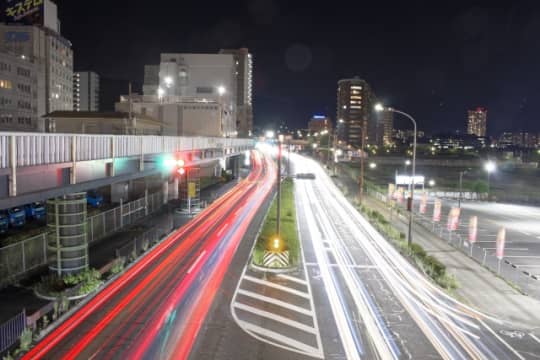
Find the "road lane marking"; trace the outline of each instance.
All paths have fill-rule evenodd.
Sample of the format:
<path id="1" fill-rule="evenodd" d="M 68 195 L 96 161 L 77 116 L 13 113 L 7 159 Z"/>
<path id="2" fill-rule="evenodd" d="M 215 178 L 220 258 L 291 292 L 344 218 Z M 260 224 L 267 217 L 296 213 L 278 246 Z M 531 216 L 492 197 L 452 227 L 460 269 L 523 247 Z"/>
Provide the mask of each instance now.
<path id="1" fill-rule="evenodd" d="M 206 252 L 206 250 L 203 250 L 197 258 L 195 262 L 191 265 L 187 272 L 187 274 L 190 274 L 194 268 L 202 258 Z"/>
<path id="2" fill-rule="evenodd" d="M 523 357 L 512 347 L 494 331 L 485 323 L 482 320 L 478 319 L 478 320 L 480 323 L 482 325 L 495 337 L 509 350 L 521 360 L 525 360 L 525 358 Z"/>
<path id="3" fill-rule="evenodd" d="M 300 322 L 289 319 L 280 315 L 253 307 L 242 303 L 236 302 L 233 306 L 241 310 L 248 312 L 253 313 L 259 316 L 267 318 L 301 330 L 312 334 L 316 334 L 317 332 L 315 328 L 304 324 Z"/>
<path id="4" fill-rule="evenodd" d="M 281 334 L 253 324 L 242 320 L 238 320 L 243 328 L 247 330 L 261 335 L 268 338 L 274 339 L 284 344 L 288 345 L 297 349 L 309 355 L 318 357 L 323 358 L 320 350 L 314 347 L 308 345 L 296 340 L 290 338 Z"/>
<path id="5" fill-rule="evenodd" d="M 310 298 L 308 294 L 304 292 L 294 289 L 285 286 L 261 279 L 256 278 L 249 275 L 244 275 L 243 279 L 248 281 L 270 287 L 301 297 L 308 299 Z"/>
<path id="6" fill-rule="evenodd" d="M 292 310 L 312 317 L 313 311 L 309 310 L 277 299 L 246 290 L 240 288 L 237 293 L 245 296 L 253 298 L 279 306 L 287 309 Z"/>
<path id="7" fill-rule="evenodd" d="M 346 265 L 332 263 L 306 263 L 306 266 L 313 267 L 317 267 L 321 265 L 323 265 L 333 267 L 344 267 L 356 269 L 375 269 L 379 267 L 375 265 L 358 265 L 354 264 Z"/>
<path id="8" fill-rule="evenodd" d="M 529 336 L 534 339 L 534 340 L 540 344 L 540 339 L 536 336 L 534 335 L 536 334 L 530 333 L 529 332 Z"/>

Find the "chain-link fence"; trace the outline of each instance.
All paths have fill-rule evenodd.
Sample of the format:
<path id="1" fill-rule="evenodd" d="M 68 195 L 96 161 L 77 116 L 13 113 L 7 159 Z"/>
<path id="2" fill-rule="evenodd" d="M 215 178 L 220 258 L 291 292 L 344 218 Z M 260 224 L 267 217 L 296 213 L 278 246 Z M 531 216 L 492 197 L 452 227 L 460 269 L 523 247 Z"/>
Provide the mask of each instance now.
<path id="1" fill-rule="evenodd" d="M 116 257 L 118 258 L 122 257 L 131 261 L 133 261 L 150 248 L 161 240 L 164 236 L 168 235 L 173 227 L 173 221 L 172 216 L 168 215 L 165 222 L 148 230 L 137 236 L 126 244 L 121 247 L 116 249 Z"/>
<path id="2" fill-rule="evenodd" d="M 434 222 L 431 216 L 425 214 L 421 214 L 415 211 L 414 219 L 416 224 L 421 226 L 445 240 L 454 247 L 475 260 L 482 265 L 511 283 L 518 288 L 524 293 L 534 297 L 540 299 L 540 279 L 536 276 L 519 268 L 504 258 L 500 259 L 496 257 L 494 249 L 481 247 L 476 243 L 471 244 L 468 240 L 468 236 L 463 234 L 458 231 L 448 231 L 446 222 Z M 387 204 L 387 196 L 376 191 L 369 189 L 366 192 L 372 197 Z M 462 221 L 461 228 L 467 229 L 469 225 L 466 221 Z M 406 211 L 402 204 L 397 204 L 402 211 Z"/>
<path id="3" fill-rule="evenodd" d="M 103 238 L 126 226 L 130 225 L 147 215 L 153 213 L 158 210 L 163 206 L 163 192 L 157 192 L 144 197 L 90 217 L 87 219 L 88 243 L 90 244 Z M 26 239 L 23 241 L 0 248 L 0 286 L 12 283 L 15 278 L 20 276 L 29 271 L 48 263 L 47 238 L 47 233 L 45 232 L 36 236 Z"/>

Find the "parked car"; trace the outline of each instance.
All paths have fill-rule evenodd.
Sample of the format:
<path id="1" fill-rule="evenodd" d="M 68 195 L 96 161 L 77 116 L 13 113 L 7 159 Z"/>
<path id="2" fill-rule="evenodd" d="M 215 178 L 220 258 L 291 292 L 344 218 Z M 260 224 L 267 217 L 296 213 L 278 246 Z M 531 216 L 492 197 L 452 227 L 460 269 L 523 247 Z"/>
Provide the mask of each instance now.
<path id="1" fill-rule="evenodd" d="M 8 210 L 9 224 L 13 227 L 20 227 L 24 226 L 26 222 L 26 218 L 24 209 L 20 207 L 15 207 Z"/>
<path id="2" fill-rule="evenodd" d="M 9 223 L 7 212 L 3 211 L 0 211 L 0 233 L 4 233 L 8 231 Z"/>
<path id="3" fill-rule="evenodd" d="M 94 190 L 91 190 L 87 192 L 87 204 L 93 207 L 100 207 L 103 203 L 103 196 L 98 193 L 98 192 Z"/>
<path id="4" fill-rule="evenodd" d="M 33 202 L 35 203 L 28 204 L 24 206 L 25 213 L 27 218 L 32 218 L 38 220 L 46 219 L 45 218 L 45 216 L 46 212 L 44 204 L 40 202 Z"/>

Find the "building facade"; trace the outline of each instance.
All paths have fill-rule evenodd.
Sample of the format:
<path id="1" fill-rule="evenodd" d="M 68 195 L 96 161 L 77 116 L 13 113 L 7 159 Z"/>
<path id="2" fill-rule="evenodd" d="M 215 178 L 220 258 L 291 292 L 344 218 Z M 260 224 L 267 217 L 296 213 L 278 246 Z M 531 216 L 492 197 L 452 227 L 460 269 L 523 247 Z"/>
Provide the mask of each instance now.
<path id="1" fill-rule="evenodd" d="M 376 143 L 377 121 L 373 113 L 374 95 L 370 86 L 366 81 L 358 78 L 344 79 L 338 81 L 337 98 L 337 129 L 338 139 L 346 144 L 359 149 L 362 145 L 362 135 L 365 139 L 365 144 Z"/>
<path id="2" fill-rule="evenodd" d="M 0 131 L 36 131 L 38 125 L 37 120 L 38 109 L 37 98 L 37 66 L 29 58 L 23 57 L 4 51 L 0 51 Z"/>
<path id="3" fill-rule="evenodd" d="M 381 115 L 382 117 L 382 145 L 386 147 L 394 145 L 393 144 L 394 119 L 394 113 L 391 111 L 384 110 Z"/>
<path id="4" fill-rule="evenodd" d="M 239 49 L 222 49 L 219 54 L 231 54 L 234 58 L 236 70 L 235 69 L 236 83 L 236 101 L 237 112 L 236 127 L 239 137 L 250 137 L 253 133 L 253 107 L 252 103 L 253 95 L 253 58 L 246 47 Z"/>
<path id="5" fill-rule="evenodd" d="M 158 96 L 133 94 L 130 96 L 121 96 L 120 101 L 115 104 L 115 110 L 118 112 L 124 112 L 130 114 L 134 117 L 141 116 L 145 116 L 156 119 L 162 124 L 162 134 L 168 136 L 202 136 L 223 137 L 224 133 L 222 117 L 222 108 L 220 102 L 186 97 L 170 97 L 168 102 L 160 102 Z"/>
<path id="6" fill-rule="evenodd" d="M 57 17 L 56 5 L 50 1 L 44 0 L 44 6 L 38 8 L 39 16 L 30 17 L 31 21 L 24 17 L 19 19 L 16 23 L 0 24 L 0 47 L 22 59 L 27 59 L 35 65 L 37 82 L 32 92 L 36 94 L 36 102 L 38 125 L 37 131 L 44 131 L 42 116 L 50 112 L 58 110 L 65 110 L 69 111 L 73 109 L 73 53 L 70 42 L 60 35 L 60 24 Z M 31 8 L 29 14 L 35 14 Z"/>
<path id="7" fill-rule="evenodd" d="M 471 135 L 475 135 L 481 137 L 485 137 L 487 128 L 487 109 L 479 107 L 477 109 L 468 111 L 468 119 L 467 134 Z"/>
<path id="8" fill-rule="evenodd" d="M 313 134 L 318 132 L 325 131 L 323 130 L 331 131 L 332 129 L 331 119 L 327 116 L 323 115 L 313 115 L 308 124 L 308 127 L 309 133 Z"/>
<path id="9" fill-rule="evenodd" d="M 73 111 L 99 111 L 99 95 L 100 91 L 99 76 L 97 73 L 89 71 L 82 72 L 75 72 L 73 76 Z"/>

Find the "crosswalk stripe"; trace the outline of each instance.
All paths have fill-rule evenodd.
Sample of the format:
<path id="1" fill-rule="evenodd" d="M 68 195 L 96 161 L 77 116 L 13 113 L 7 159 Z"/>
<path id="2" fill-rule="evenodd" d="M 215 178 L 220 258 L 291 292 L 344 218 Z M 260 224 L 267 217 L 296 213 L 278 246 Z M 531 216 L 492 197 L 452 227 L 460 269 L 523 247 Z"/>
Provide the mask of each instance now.
<path id="1" fill-rule="evenodd" d="M 245 290 L 240 288 L 237 293 L 239 294 L 260 300 L 266 302 L 294 311 L 310 316 L 314 313 L 310 310 L 294 305 L 288 303 L 271 297 L 266 296 L 253 292 Z"/>
<path id="2" fill-rule="evenodd" d="M 232 305 L 237 308 L 257 315 L 263 317 L 273 320 L 277 321 L 284 324 L 304 331 L 313 334 L 317 333 L 316 329 L 312 327 L 299 322 L 287 318 L 280 315 L 256 308 L 251 306 L 236 302 Z"/>
<path id="3" fill-rule="evenodd" d="M 298 284 L 307 285 L 308 283 L 304 280 L 291 276 L 284 274 L 278 274 L 277 276 L 286 280 L 287 280 L 298 283 Z"/>
<path id="4" fill-rule="evenodd" d="M 275 332 L 258 326 L 242 320 L 238 320 L 243 328 L 247 330 L 264 336 L 268 338 L 274 339 L 284 344 L 291 346 L 313 356 L 322 357 L 321 351 L 317 348 L 308 345 Z"/>
<path id="5" fill-rule="evenodd" d="M 249 275 L 245 275 L 243 279 L 246 280 L 266 286 L 270 287 L 301 297 L 308 299 L 310 299 L 309 294 L 282 285 L 276 284 L 266 280 L 256 278 Z"/>

